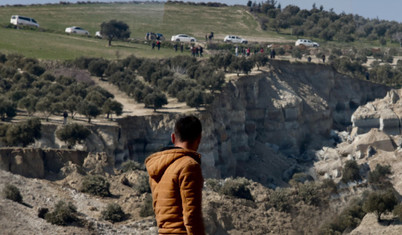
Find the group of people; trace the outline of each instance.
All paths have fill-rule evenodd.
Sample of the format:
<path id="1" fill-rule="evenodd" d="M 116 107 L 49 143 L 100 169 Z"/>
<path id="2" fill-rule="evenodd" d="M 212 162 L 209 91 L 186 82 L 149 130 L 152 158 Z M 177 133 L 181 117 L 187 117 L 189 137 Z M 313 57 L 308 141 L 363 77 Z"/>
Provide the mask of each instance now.
<path id="1" fill-rule="evenodd" d="M 161 41 L 160 40 L 156 40 L 156 42 L 154 41 L 153 40 L 151 46 L 152 48 L 153 51 L 155 47 L 155 45 L 158 49 L 159 51 L 161 46 Z"/>
<path id="2" fill-rule="evenodd" d="M 190 47 L 191 55 L 194 57 L 203 57 L 203 48 L 200 44 L 199 46 L 192 46 Z"/>
<path id="3" fill-rule="evenodd" d="M 183 54 L 184 49 L 184 45 L 182 44 L 180 44 L 180 50 Z M 175 52 L 179 51 L 178 50 L 178 45 L 176 44 L 175 43 L 174 48 Z"/>
<path id="4" fill-rule="evenodd" d="M 240 50 L 240 54 L 244 56 L 250 56 L 251 54 L 251 49 L 249 48 L 243 48 L 239 49 L 239 48 L 237 45 L 235 48 L 235 55 L 238 56 L 239 56 L 239 52 Z M 263 49 L 262 47 L 259 49 L 255 48 L 254 50 L 254 54 L 261 53 L 265 53 L 264 47 Z M 273 48 L 270 52 L 270 58 L 273 59 L 275 58 L 276 54 L 275 50 Z"/>

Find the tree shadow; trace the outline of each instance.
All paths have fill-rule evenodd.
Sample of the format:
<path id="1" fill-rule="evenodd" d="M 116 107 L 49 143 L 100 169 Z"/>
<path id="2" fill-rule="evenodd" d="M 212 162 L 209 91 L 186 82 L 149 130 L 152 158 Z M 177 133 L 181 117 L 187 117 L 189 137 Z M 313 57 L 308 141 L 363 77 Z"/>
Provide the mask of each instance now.
<path id="1" fill-rule="evenodd" d="M 21 202 L 21 204 L 27 207 L 32 209 L 33 207 L 33 206 L 25 202 Z"/>
<path id="2" fill-rule="evenodd" d="M 382 220 L 378 222 L 379 224 L 379 225 L 387 227 L 388 226 L 392 224 L 397 225 L 398 225 L 402 224 L 402 222 L 398 221 L 400 220 L 394 219 L 380 219 Z"/>
<path id="3" fill-rule="evenodd" d="M 138 47 L 133 46 L 129 45 L 131 46 L 125 45 L 112 45 L 111 48 L 119 48 L 134 49 L 138 49 Z"/>

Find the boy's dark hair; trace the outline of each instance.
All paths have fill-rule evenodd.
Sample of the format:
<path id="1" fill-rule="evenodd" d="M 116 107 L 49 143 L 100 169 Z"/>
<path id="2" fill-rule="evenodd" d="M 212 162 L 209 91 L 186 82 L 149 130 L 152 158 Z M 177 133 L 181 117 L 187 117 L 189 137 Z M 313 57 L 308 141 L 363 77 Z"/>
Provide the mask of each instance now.
<path id="1" fill-rule="evenodd" d="M 175 134 L 178 139 L 183 142 L 184 141 L 192 142 L 196 140 L 201 136 L 202 128 L 202 126 L 200 121 L 197 117 L 190 115 L 192 116 L 187 116 L 183 117 L 176 121 L 174 131 Z"/>

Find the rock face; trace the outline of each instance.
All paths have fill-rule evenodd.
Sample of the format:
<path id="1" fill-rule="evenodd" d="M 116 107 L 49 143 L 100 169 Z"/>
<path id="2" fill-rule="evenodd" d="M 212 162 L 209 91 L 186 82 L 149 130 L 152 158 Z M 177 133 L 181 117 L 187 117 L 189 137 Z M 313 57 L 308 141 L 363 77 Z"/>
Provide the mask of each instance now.
<path id="1" fill-rule="evenodd" d="M 43 178 L 50 173 L 59 173 L 60 170 L 68 161 L 78 165 L 83 165 L 85 157 L 87 157 L 88 153 L 83 151 L 69 150 L 43 149 L 23 148 L 0 148 L 0 169 L 12 172 L 12 173 L 22 175 L 26 177 L 37 178 Z"/>
<path id="2" fill-rule="evenodd" d="M 360 107 L 353 113 L 352 118 L 353 126 L 358 128 L 358 133 L 364 133 L 368 131 L 372 128 L 377 128 L 389 134 L 397 135 L 401 135 L 401 129 L 402 107 L 402 101 L 400 98 L 402 95 L 402 90 L 401 89 L 397 90 L 393 90 L 389 91 L 384 99 L 379 99 Z"/>
<path id="3" fill-rule="evenodd" d="M 203 154 L 202 162 L 205 177 L 245 176 L 262 183 L 280 185 L 297 170 L 297 162 L 309 162 L 313 155 L 305 151 L 310 147 L 321 146 L 321 140 L 327 137 L 331 129 L 341 129 L 350 124 L 351 116 L 357 107 L 377 98 L 384 97 L 389 89 L 383 86 L 337 74 L 331 67 L 323 65 L 290 63 L 285 61 L 270 61 L 269 68 L 256 75 L 244 76 L 226 83 L 224 89 L 206 110 L 196 114 L 203 122 L 203 139 L 199 151 Z M 136 116 L 117 119 L 117 124 L 90 126 L 92 133 L 84 145 L 77 148 L 89 152 L 104 152 L 118 163 L 130 159 L 142 162 L 150 154 L 169 144 L 174 122 L 180 114 L 170 113 L 158 113 L 148 116 Z M 55 138 L 56 125 L 43 128 L 43 138 L 35 144 L 35 147 L 44 147 L 61 148 L 64 144 Z M 399 119 L 394 115 L 390 115 L 387 119 L 383 118 L 382 125 L 386 128 Z M 390 100 L 397 102 L 400 94 L 390 94 Z M 353 120 L 355 125 L 362 119 L 355 115 Z"/>

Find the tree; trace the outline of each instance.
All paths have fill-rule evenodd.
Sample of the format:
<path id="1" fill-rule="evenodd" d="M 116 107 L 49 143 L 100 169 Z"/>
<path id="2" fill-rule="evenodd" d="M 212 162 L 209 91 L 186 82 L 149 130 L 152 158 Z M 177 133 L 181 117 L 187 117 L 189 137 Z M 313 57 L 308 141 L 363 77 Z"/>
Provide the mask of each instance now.
<path id="1" fill-rule="evenodd" d="M 0 118 L 3 122 L 7 116 L 7 118 L 10 118 L 16 116 L 16 105 L 11 101 L 7 98 L 3 96 L 0 96 Z"/>
<path id="2" fill-rule="evenodd" d="M 204 103 L 203 94 L 201 90 L 197 89 L 191 89 L 191 90 L 186 96 L 186 104 L 191 107 L 194 107 L 198 109 Z"/>
<path id="3" fill-rule="evenodd" d="M 158 109 L 162 107 L 164 105 L 168 104 L 166 96 L 163 93 L 159 92 L 154 92 L 152 93 L 147 95 L 144 99 L 145 107 L 154 109 L 154 112 Z"/>
<path id="4" fill-rule="evenodd" d="M 89 129 L 81 125 L 74 123 L 73 124 L 69 124 L 64 126 L 60 129 L 56 131 L 56 137 L 63 141 L 69 145 L 69 148 L 75 146 L 76 143 L 81 143 L 88 137 L 90 133 Z"/>
<path id="5" fill-rule="evenodd" d="M 224 72 L 226 72 L 228 67 L 230 66 L 234 57 L 231 53 L 227 53 L 218 55 L 215 56 L 210 58 L 210 60 L 212 63 L 213 64 L 220 68 L 223 68 L 224 70 Z"/>
<path id="6" fill-rule="evenodd" d="M 203 86 L 207 89 L 209 89 L 212 93 L 215 91 L 220 91 L 222 88 L 222 86 L 225 82 L 225 76 L 224 72 L 220 71 L 221 72 L 214 72 L 205 76 L 205 75 L 201 77 L 201 82 Z"/>
<path id="7" fill-rule="evenodd" d="M 252 56 L 252 58 L 254 62 L 257 67 L 258 71 L 259 70 L 261 66 L 262 67 L 266 65 L 268 61 L 268 57 L 262 53 L 257 53 Z"/>
<path id="8" fill-rule="evenodd" d="M 30 119 L 25 122 L 20 123 L 11 125 L 6 131 L 6 135 L 4 139 L 7 145 L 12 146 L 19 145 L 20 143 L 24 147 L 33 142 L 41 137 L 41 123 L 39 119 L 37 118 L 33 118 L 35 119 Z"/>
<path id="9" fill-rule="evenodd" d="M 232 69 L 236 71 L 238 77 L 241 71 L 242 72 L 245 74 L 248 74 L 252 69 L 254 67 L 254 63 L 251 59 L 247 59 L 243 57 L 240 58 L 236 57 L 234 61 L 233 60 L 230 66 Z"/>
<path id="10" fill-rule="evenodd" d="M 378 222 L 382 221 L 381 220 L 381 215 L 387 211 L 391 212 L 398 203 L 398 201 L 392 190 L 389 190 L 385 192 L 373 192 L 369 194 L 363 205 L 363 207 L 364 211 L 369 212 L 367 213 L 372 212 L 376 214 Z"/>
<path id="11" fill-rule="evenodd" d="M 109 114 L 115 113 L 118 117 L 119 116 L 123 113 L 123 105 L 120 103 L 109 98 L 106 101 L 102 107 L 102 112 L 107 114 L 107 118 L 109 118 Z"/>
<path id="12" fill-rule="evenodd" d="M 64 104 L 67 110 L 71 113 L 71 117 L 74 119 L 75 114 L 78 109 L 78 105 L 82 102 L 82 98 L 79 96 L 73 95 L 69 97 Z"/>
<path id="13" fill-rule="evenodd" d="M 111 44 L 112 40 L 117 39 L 126 39 L 130 37 L 130 35 L 129 26 L 125 23 L 121 21 L 112 20 L 108 22 L 103 22 L 101 25 L 101 35 L 104 35 L 108 40 L 108 45 L 111 46 Z"/>
<path id="14" fill-rule="evenodd" d="M 36 102 L 35 109 L 36 110 L 43 113 L 46 120 L 47 121 L 49 120 L 49 116 L 52 114 L 51 109 L 52 102 L 51 98 L 50 98 L 46 96 L 41 98 Z"/>
<path id="15" fill-rule="evenodd" d="M 398 32 L 393 35 L 393 39 L 397 40 L 399 43 L 401 48 L 402 46 L 402 32 Z"/>
<path id="16" fill-rule="evenodd" d="M 97 76 L 102 78 L 104 73 L 108 66 L 108 62 L 107 61 L 102 59 L 97 59 L 99 60 L 94 60 L 89 63 L 88 70 L 92 75 Z"/>
<path id="17" fill-rule="evenodd" d="M 101 112 L 98 107 L 98 106 L 92 103 L 85 100 L 79 105 L 78 110 L 78 112 L 83 115 L 87 117 L 88 119 L 88 123 L 92 122 L 91 121 L 91 118 L 96 118 Z"/>

